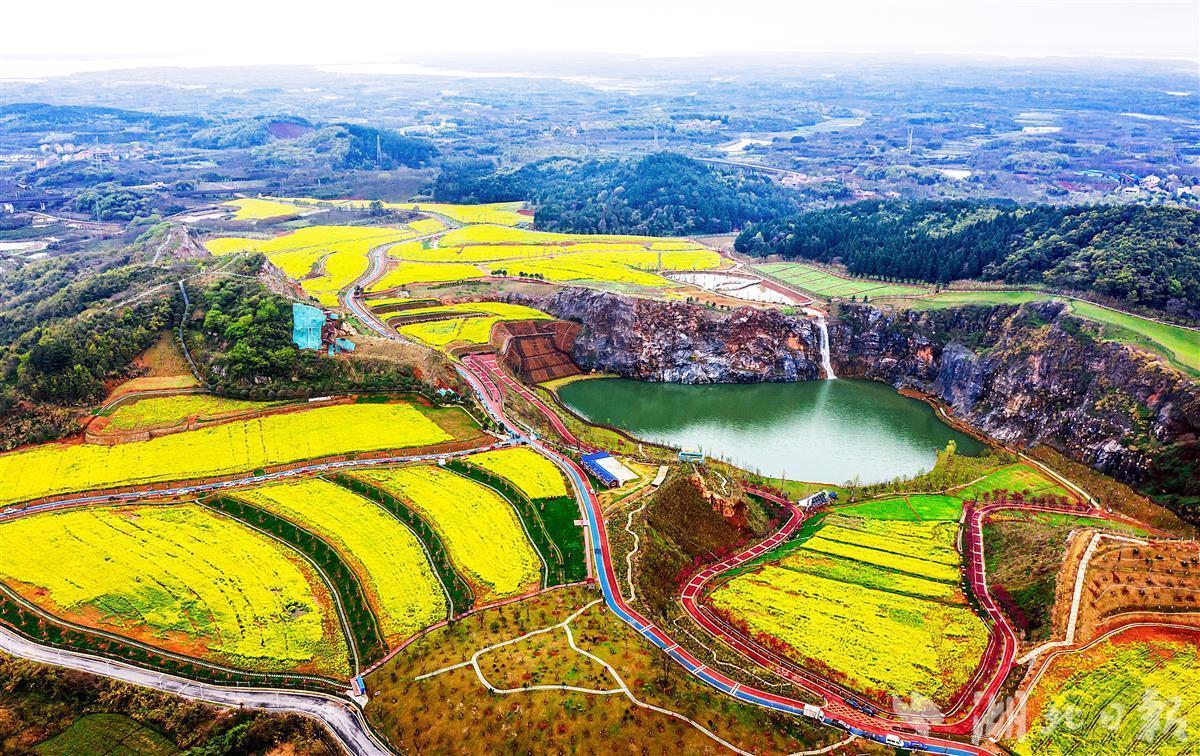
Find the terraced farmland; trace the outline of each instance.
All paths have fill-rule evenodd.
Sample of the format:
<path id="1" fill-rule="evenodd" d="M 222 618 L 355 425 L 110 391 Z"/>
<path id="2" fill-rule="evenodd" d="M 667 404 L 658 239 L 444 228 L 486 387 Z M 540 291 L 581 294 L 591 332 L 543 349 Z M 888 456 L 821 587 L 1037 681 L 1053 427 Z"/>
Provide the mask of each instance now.
<path id="1" fill-rule="evenodd" d="M 441 348 L 462 344 L 487 344 L 492 327 L 495 323 L 508 320 L 549 319 L 548 315 L 538 310 L 520 305 L 497 302 L 469 302 L 403 310 L 385 315 L 386 321 L 397 327 L 398 332 L 434 347 Z M 403 326 L 396 322 L 410 320 L 418 321 Z"/>
<path id="2" fill-rule="evenodd" d="M 317 479 L 260 487 L 236 494 L 239 498 L 288 519 L 333 545 L 359 576 L 389 647 L 393 646 L 420 630 L 445 618 L 447 606 L 443 590 L 418 539 L 410 530 L 376 504 L 332 483 Z"/>
<path id="3" fill-rule="evenodd" d="M 445 233 L 431 246 L 416 244 L 400 245 L 392 255 L 402 261 L 397 273 L 380 281 L 372 290 L 383 290 L 418 281 L 423 274 L 431 281 L 456 280 L 472 277 L 471 270 L 509 276 L 540 277 L 548 281 L 622 285 L 650 288 L 663 288 L 674 284 L 653 271 L 712 269 L 721 266 L 721 258 L 717 253 L 689 240 L 613 235 L 584 235 L 549 233 L 492 225 L 471 225 Z M 433 269 L 426 274 L 418 273 L 414 265 L 424 265 Z M 440 270 L 438 266 L 456 265 L 452 270 Z"/>
<path id="4" fill-rule="evenodd" d="M 826 299 L 834 297 L 845 298 L 866 296 L 871 299 L 887 296 L 915 296 L 931 292 L 933 288 L 891 283 L 879 280 L 836 275 L 814 265 L 795 262 L 769 263 L 751 266 L 756 270 L 779 279 L 791 285 Z"/>
<path id="5" fill-rule="evenodd" d="M 405 467 L 400 469 L 362 471 L 354 476 L 400 498 L 436 530 L 444 543 L 454 567 L 471 585 L 478 604 L 525 593 L 536 588 L 541 581 L 541 563 L 524 532 L 516 513 L 508 502 L 486 487 L 454 473 L 435 467 Z"/>
<path id="6" fill-rule="evenodd" d="M 43 496 L 144 483 L 200 478 L 352 452 L 429 446 L 452 440 L 452 436 L 413 404 L 397 403 L 338 405 L 236 421 L 148 440 L 109 446 L 53 443 L 0 455 L 0 505 Z"/>
<path id="7" fill-rule="evenodd" d="M 959 558 L 955 548 L 957 522 L 884 519 L 837 513 L 805 528 L 805 540 L 782 551 L 769 563 L 738 574 L 710 593 L 711 606 L 736 625 L 785 644 L 788 655 L 882 701 L 893 694 L 907 698 L 914 691 L 944 704 L 970 679 L 987 645 L 987 626 L 971 611 L 959 586 Z"/>
<path id="8" fill-rule="evenodd" d="M 506 479 L 532 499 L 548 498 L 569 495 L 563 475 L 553 463 L 544 456 L 523 446 L 515 449 L 499 450 L 471 455 L 465 458 L 466 462 Z"/>
<path id="9" fill-rule="evenodd" d="M 507 264 L 506 269 L 510 275 L 514 273 L 543 277 L 547 280 L 558 282 L 582 282 L 626 284 L 650 288 L 664 288 L 674 284 L 651 270 L 673 270 L 709 269 L 719 267 L 720 260 L 716 253 L 707 251 L 651 252 L 634 252 L 630 251 L 608 252 L 591 251 L 566 254 L 554 257 L 529 259 Z"/>
<path id="10" fill-rule="evenodd" d="M 1195 632 L 1128 630 L 1085 650 L 1058 655 L 1033 691 L 1028 704 L 1028 733 L 1008 746 L 1020 756 L 1047 753 L 1102 753 L 1168 756 L 1200 753 L 1200 655 Z"/>
<path id="11" fill-rule="evenodd" d="M 161 648 L 244 668 L 270 672 L 299 670 L 341 677 L 348 673 L 348 652 L 327 588 L 306 562 L 282 545 L 230 519 L 193 504 L 79 509 L 31 515 L 0 524 L 0 579 L 48 612 L 87 626 L 104 629 Z"/>
<path id="12" fill-rule="evenodd" d="M 107 416 L 108 427 L 120 430 L 130 430 L 174 424 L 192 417 L 210 418 L 279 406 L 283 402 L 266 402 L 231 399 L 203 394 L 182 394 L 177 396 L 149 397 L 120 405 Z"/>
<path id="13" fill-rule="evenodd" d="M 211 253 L 218 256 L 238 252 L 261 252 L 287 275 L 300 282 L 303 288 L 326 306 L 336 306 L 338 293 L 369 269 L 368 253 L 373 247 L 414 237 L 415 233 L 412 229 L 357 226 L 310 226 L 270 239 L 227 237 L 211 239 L 204 244 Z"/>
<path id="14" fill-rule="evenodd" d="M 367 288 L 368 292 L 385 291 L 414 284 L 454 282 L 469 280 L 483 277 L 484 273 L 474 265 L 462 263 L 428 264 L 414 263 L 401 263 L 391 268 L 381 277 Z"/>

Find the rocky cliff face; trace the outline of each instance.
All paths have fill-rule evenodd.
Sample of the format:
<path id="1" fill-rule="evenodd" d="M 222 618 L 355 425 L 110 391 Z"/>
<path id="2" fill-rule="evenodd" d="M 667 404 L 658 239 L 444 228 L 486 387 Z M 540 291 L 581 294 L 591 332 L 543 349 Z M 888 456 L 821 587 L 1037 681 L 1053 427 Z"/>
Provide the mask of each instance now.
<path id="1" fill-rule="evenodd" d="M 573 356 L 579 366 L 641 380 L 686 383 L 792 381 L 820 378 L 818 339 L 812 322 L 785 316 L 776 311 L 745 308 L 722 314 L 695 305 L 628 298 L 584 289 L 568 289 L 539 305 L 555 316 L 581 323 L 584 329 L 574 343 Z"/>
<path id="2" fill-rule="evenodd" d="M 1200 449 L 1200 385 L 1152 357 L 1120 344 L 1098 340 L 1091 325 L 1067 315 L 1062 304 L 1043 304 L 888 313 L 865 305 L 845 305 L 830 322 L 832 361 L 839 376 L 859 376 L 926 391 L 949 403 L 959 416 L 995 438 L 1017 444 L 1048 443 L 1074 458 L 1136 485 L 1174 477 L 1168 487 L 1186 487 Z M 695 305 L 641 300 L 573 288 L 539 304 L 552 314 L 584 325 L 572 355 L 582 367 L 638 379 L 689 383 L 809 380 L 821 378 L 818 335 L 813 321 L 749 307 L 720 313 Z M 1171 471 L 1160 469 L 1170 459 Z"/>
<path id="3" fill-rule="evenodd" d="M 1195 382 L 1150 356 L 1120 344 L 1098 340 L 1092 325 L 1067 315 L 1062 304 L 1044 303 L 1020 307 L 970 308 L 889 314 L 864 306 L 843 308 L 835 332 L 839 359 L 847 373 L 926 390 L 950 404 L 958 415 L 995 438 L 1019 444 L 1046 442 L 1076 458 L 1125 481 L 1142 482 L 1168 447 L 1195 444 L 1200 430 L 1200 389 Z"/>

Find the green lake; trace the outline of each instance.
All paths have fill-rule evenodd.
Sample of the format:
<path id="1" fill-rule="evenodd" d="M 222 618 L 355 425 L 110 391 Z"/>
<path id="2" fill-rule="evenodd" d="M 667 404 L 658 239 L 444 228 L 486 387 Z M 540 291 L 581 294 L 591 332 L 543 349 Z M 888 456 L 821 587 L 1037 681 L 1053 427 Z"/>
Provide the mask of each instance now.
<path id="1" fill-rule="evenodd" d="M 573 382 L 558 390 L 562 402 L 580 415 L 594 422 L 619 427 L 641 438 L 681 447 L 698 447 L 708 454 L 769 476 L 828 483 L 878 482 L 932 468 L 938 450 L 954 439 L 961 454 L 976 455 L 984 452 L 984 444 L 942 422 L 928 404 L 901 395 L 889 386 L 871 381 L 847 379 L 785 383 L 686 385 L 615 379 L 593 379 Z"/>

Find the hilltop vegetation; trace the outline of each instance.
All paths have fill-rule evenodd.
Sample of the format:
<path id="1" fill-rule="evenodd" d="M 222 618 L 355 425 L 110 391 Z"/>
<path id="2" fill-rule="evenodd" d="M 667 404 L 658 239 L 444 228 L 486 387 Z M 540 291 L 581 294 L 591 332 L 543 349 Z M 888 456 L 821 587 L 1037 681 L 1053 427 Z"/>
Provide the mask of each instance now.
<path id="1" fill-rule="evenodd" d="M 1079 291 L 1089 291 L 1133 306 L 1157 309 L 1178 317 L 1200 320 L 1200 212 L 1183 208 L 1134 205 L 1115 207 L 1060 207 L 964 202 L 869 202 L 810 212 L 749 226 L 737 237 L 736 250 L 755 256 L 778 255 L 844 264 L 852 274 L 906 280 L 946 283 L 959 279 L 978 278 L 1014 284 L 1036 284 Z"/>
<path id="2" fill-rule="evenodd" d="M 725 233 L 751 223 L 794 212 L 797 206 L 790 192 L 756 174 L 719 170 L 679 154 L 658 153 L 636 160 L 578 160 L 555 158 L 533 163 L 511 172 L 494 171 L 489 162 L 452 163 L 445 166 L 434 188 L 437 199 L 459 202 L 531 201 L 538 206 L 535 221 L 539 229 L 562 232 L 644 234 L 659 236 Z"/>

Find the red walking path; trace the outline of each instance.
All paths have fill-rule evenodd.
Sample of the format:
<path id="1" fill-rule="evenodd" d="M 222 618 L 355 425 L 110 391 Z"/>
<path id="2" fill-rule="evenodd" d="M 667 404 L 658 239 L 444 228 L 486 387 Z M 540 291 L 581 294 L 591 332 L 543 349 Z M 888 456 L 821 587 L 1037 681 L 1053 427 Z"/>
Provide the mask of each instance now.
<path id="1" fill-rule="evenodd" d="M 811 717 L 874 741 L 912 750 L 966 756 L 989 753 L 980 746 L 928 735 L 914 734 L 885 719 L 852 709 L 837 693 L 808 681 L 827 702 L 825 707 L 814 706 L 803 701 L 742 684 L 703 663 L 628 604 L 620 593 L 600 503 L 582 471 L 572 460 L 537 440 L 530 440 L 531 446 L 551 459 L 567 474 L 585 508 L 591 552 L 595 565 L 597 580 L 609 609 L 700 680 L 742 701 L 791 714 Z M 463 375 L 474 388 L 490 414 L 519 436 L 520 432 L 503 414 L 502 398 L 493 390 L 500 385 L 521 392 L 496 364 L 494 359 L 472 355 L 464 359 Z M 756 556 L 789 536 L 804 521 L 803 506 L 784 502 L 793 513 L 782 531 L 742 552 Z M 704 629 L 745 654 L 756 653 L 755 649 L 733 637 L 722 627 L 702 622 Z M 535 402 L 558 433 L 570 444 L 578 446 L 579 442 L 543 403 Z M 768 660 L 764 666 L 773 669 L 777 667 Z M 718 573 L 709 567 L 711 577 Z"/>

